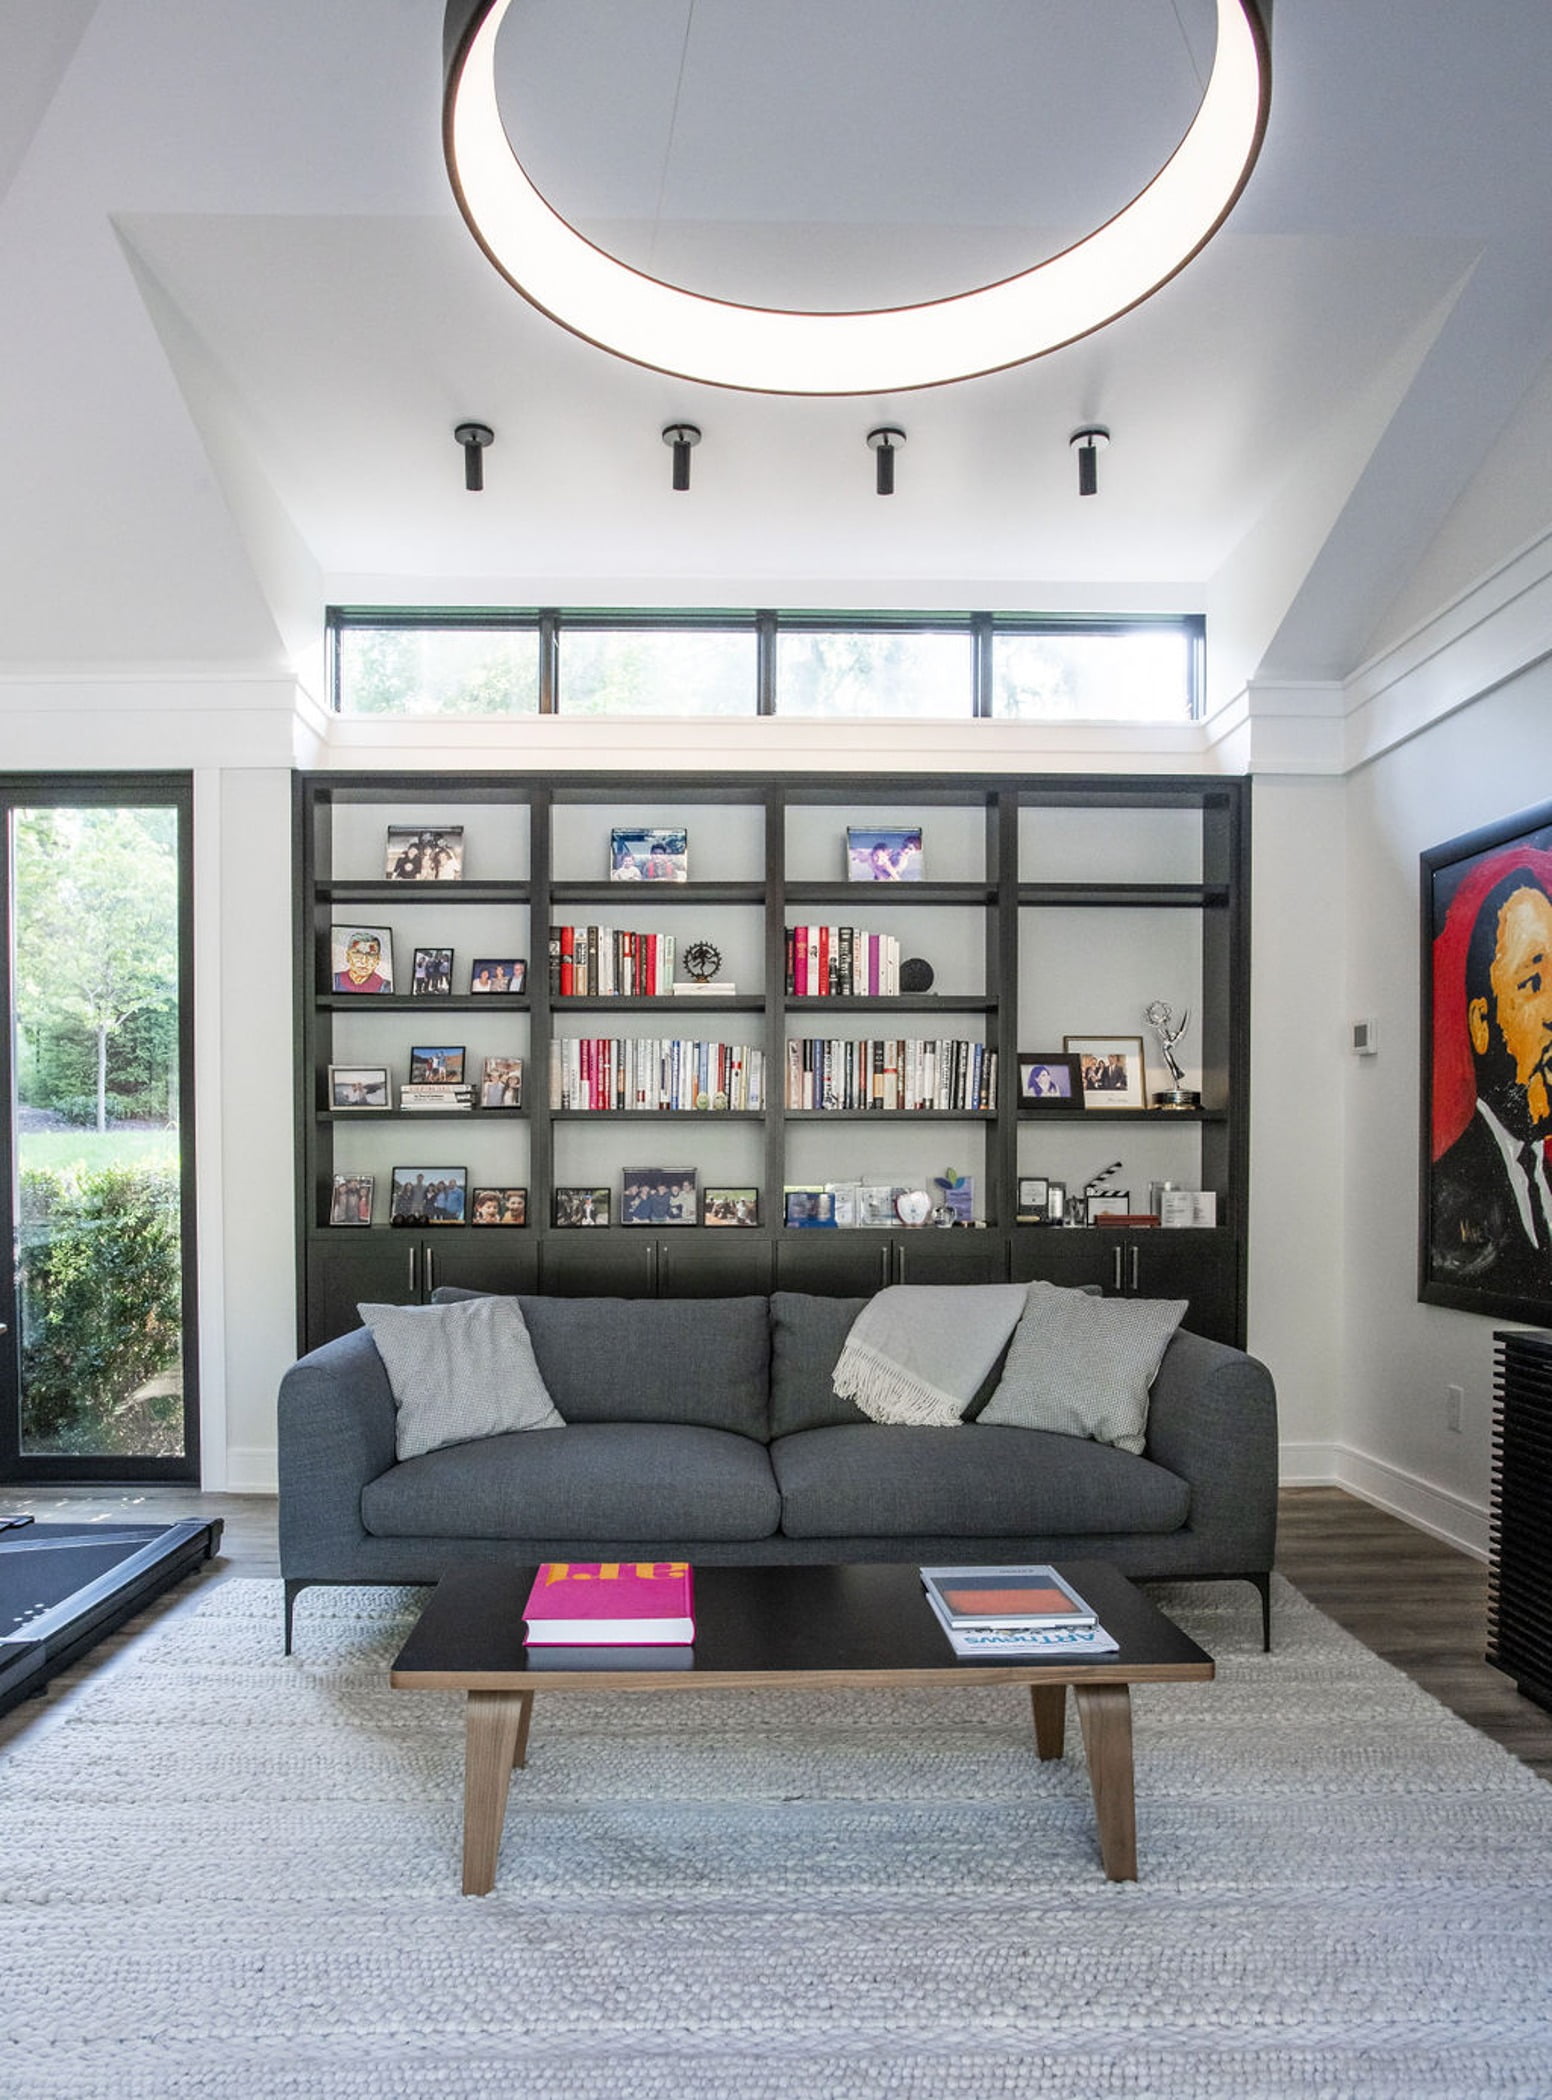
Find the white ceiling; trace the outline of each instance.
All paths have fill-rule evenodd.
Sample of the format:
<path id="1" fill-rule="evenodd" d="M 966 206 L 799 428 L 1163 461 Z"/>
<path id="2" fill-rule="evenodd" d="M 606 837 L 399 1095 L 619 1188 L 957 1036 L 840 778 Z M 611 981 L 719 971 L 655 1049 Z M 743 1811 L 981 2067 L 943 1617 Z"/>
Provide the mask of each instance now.
<path id="1" fill-rule="evenodd" d="M 10 665 L 276 667 L 305 655 L 325 602 L 992 605 L 1080 609 L 1204 608 L 1225 641 L 1220 676 L 1340 677 L 1359 660 L 1548 363 L 1552 325 L 1552 7 L 1521 0 L 1276 0 L 1272 120 L 1261 162 L 1223 234 L 1154 300 L 1090 340 L 994 378 L 878 400 L 777 400 L 694 386 L 619 363 L 538 316 L 488 267 L 457 216 L 439 155 L 442 0 L 0 0 L 0 274 L 5 316 L 0 413 L 0 656 Z M 739 298 L 851 304 L 953 288 L 1025 262 L 1116 208 L 1188 121 L 1212 48 L 1208 0 L 520 0 L 502 72 L 509 121 L 546 193 L 586 231 L 664 274 Z M 1078 499 L 1067 436 L 1091 419 L 1113 428 L 1097 499 Z M 865 431 L 883 416 L 908 431 L 893 500 L 875 497 Z M 483 496 L 466 495 L 452 424 L 473 416 L 496 427 Z M 703 425 L 690 495 L 672 495 L 659 426 L 684 417 Z"/>

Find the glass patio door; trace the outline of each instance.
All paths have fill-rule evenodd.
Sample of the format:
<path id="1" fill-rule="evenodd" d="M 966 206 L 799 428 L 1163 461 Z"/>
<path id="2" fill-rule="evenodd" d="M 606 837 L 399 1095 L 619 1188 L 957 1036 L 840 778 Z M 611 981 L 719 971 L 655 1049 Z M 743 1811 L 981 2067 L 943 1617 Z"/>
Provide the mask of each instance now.
<path id="1" fill-rule="evenodd" d="M 0 1480 L 197 1478 L 193 1329 L 190 933 L 190 789 L 186 780 L 134 777 L 26 780 L 0 782 L 5 834 L 1 965 L 7 1025 L 0 1040 L 5 1116 L 1 1141 L 12 1253 L 0 1294 Z"/>

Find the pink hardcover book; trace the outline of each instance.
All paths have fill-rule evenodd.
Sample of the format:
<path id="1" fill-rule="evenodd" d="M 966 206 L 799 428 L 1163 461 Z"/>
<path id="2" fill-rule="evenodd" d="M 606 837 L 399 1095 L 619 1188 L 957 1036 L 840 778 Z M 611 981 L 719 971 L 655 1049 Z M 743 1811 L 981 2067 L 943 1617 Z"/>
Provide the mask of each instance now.
<path id="1" fill-rule="evenodd" d="M 525 1609 L 529 1646 L 596 1644 L 659 1646 L 690 1643 L 694 1640 L 692 1569 L 684 1562 L 639 1563 L 545 1563 L 538 1569 Z"/>

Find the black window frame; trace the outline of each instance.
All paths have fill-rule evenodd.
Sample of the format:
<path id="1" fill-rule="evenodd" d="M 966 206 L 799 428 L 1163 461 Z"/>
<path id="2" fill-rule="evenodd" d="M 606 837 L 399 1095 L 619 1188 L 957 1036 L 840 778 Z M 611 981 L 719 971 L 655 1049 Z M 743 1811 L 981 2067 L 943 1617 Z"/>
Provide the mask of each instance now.
<path id="1" fill-rule="evenodd" d="M 11 815 L 17 807 L 172 807 L 178 814 L 178 1025 L 181 1311 L 181 1362 L 185 1448 L 179 1457 L 127 1457 L 24 1453 L 21 1449 L 20 1328 L 16 1265 L 11 1258 L 0 1264 L 0 1320 L 7 1330 L 0 1340 L 8 1355 L 0 1372 L 0 1481 L 10 1485 L 45 1483 L 78 1484 L 169 1482 L 198 1483 L 201 1477 L 194 1025 L 194 820 L 192 772 L 62 773 L 0 773 L 0 1011 L 6 1016 L 5 1041 L 0 1047 L 0 1075 L 8 1092 L 4 1114 L 0 1116 L 0 1176 L 13 1230 L 16 1195 L 13 942 L 10 934 L 15 861 Z"/>

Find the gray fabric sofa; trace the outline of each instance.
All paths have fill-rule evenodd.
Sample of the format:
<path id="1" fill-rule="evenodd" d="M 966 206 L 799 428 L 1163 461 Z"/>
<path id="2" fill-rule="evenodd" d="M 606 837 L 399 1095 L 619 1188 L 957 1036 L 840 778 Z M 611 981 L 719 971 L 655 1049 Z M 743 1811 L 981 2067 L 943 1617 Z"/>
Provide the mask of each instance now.
<path id="1" fill-rule="evenodd" d="M 1277 1479 L 1275 1400 L 1269 1373 L 1241 1351 L 1177 1330 L 1152 1386 L 1146 1448 L 1141 1457 L 1073 1436 L 975 1423 L 1001 1372 L 994 1366 L 960 1429 L 879 1426 L 833 1392 L 830 1373 L 864 1300 L 779 1292 L 770 1297 L 641 1300 L 519 1296 L 540 1370 L 567 1427 L 488 1437 L 396 1461 L 394 1399 L 377 1349 L 364 1327 L 318 1348 L 287 1371 L 279 1395 L 279 1530 L 288 1653 L 297 1594 L 318 1583 L 433 1583 L 456 1561 L 677 1558 L 708 1564 L 877 1560 L 910 1563 L 1105 1558 L 1134 1578 L 1247 1578 L 1260 1589 L 1267 1641 Z"/>

